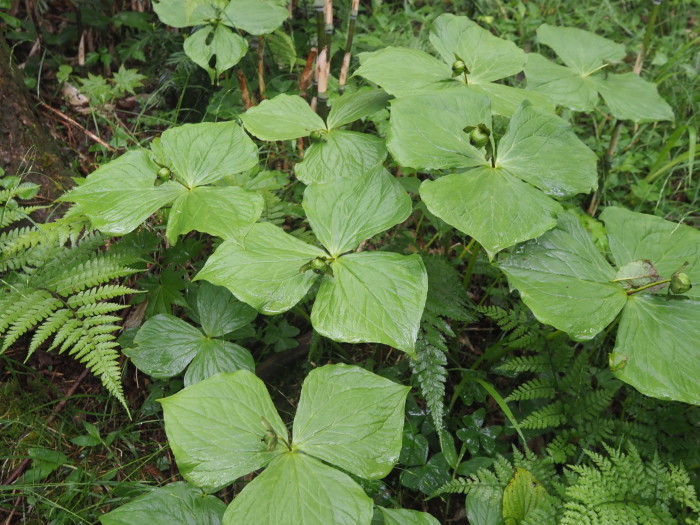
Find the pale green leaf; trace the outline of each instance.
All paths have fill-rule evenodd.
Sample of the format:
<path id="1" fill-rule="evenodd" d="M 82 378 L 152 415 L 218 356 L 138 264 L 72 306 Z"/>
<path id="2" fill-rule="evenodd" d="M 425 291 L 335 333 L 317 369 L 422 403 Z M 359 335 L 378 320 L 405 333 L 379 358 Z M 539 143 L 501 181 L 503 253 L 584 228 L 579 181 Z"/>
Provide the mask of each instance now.
<path id="1" fill-rule="evenodd" d="M 439 521 L 430 514 L 413 510 L 403 509 L 390 509 L 382 507 L 379 507 L 384 519 L 384 525 L 440 525 Z"/>
<path id="2" fill-rule="evenodd" d="M 333 130 L 323 134 L 321 141 L 312 143 L 306 152 L 303 161 L 295 165 L 295 172 L 298 179 L 306 184 L 331 182 L 339 179 L 356 177 L 383 162 L 387 154 L 383 139 L 368 134 L 342 130 Z"/>
<path id="3" fill-rule="evenodd" d="M 287 431 L 272 402 L 263 382 L 246 369 L 234 372 L 219 374 L 191 386 L 172 396 L 159 400 L 163 407 L 166 434 L 180 471 L 184 478 L 210 491 L 227 485 L 242 476 L 265 466 L 284 449 L 282 441 L 287 439 Z M 266 420 L 280 439 L 276 449 L 268 451 L 265 441 L 266 431 L 262 419 Z"/>
<path id="4" fill-rule="evenodd" d="M 429 39 L 434 48 L 438 51 L 444 62 L 451 65 L 455 60 L 455 51 L 460 46 L 460 42 L 463 37 L 463 33 L 471 26 L 477 26 L 477 24 L 465 16 L 459 16 L 448 13 L 443 13 L 434 20 L 430 30 Z"/>
<path id="5" fill-rule="evenodd" d="M 332 257 L 336 257 L 347 251 L 355 249 L 360 242 L 386 230 L 403 221 L 411 214 L 412 206 L 411 199 L 398 181 L 381 165 L 351 179 L 341 179 L 325 184 L 313 184 L 307 187 L 304 193 L 303 205 L 309 222 L 316 236 L 326 248 Z"/>
<path id="6" fill-rule="evenodd" d="M 209 258 L 204 267 L 197 275 L 195 280 L 206 280 L 214 284 L 226 287 L 239 299 L 266 314 L 274 314 L 283 312 L 291 308 L 302 299 L 318 276 L 310 271 L 300 271 L 302 266 L 317 257 L 326 257 L 327 253 L 316 247 L 307 244 L 286 233 L 281 229 L 269 223 L 258 223 L 253 226 L 242 244 L 230 240 L 221 244 Z"/>
<path id="7" fill-rule="evenodd" d="M 527 100 L 537 107 L 552 113 L 554 112 L 554 106 L 552 101 L 549 96 L 539 92 L 531 91 L 502 84 L 492 83 L 485 83 L 481 84 L 470 84 L 468 88 L 482 94 L 488 96 L 494 114 L 509 117 L 514 113 L 523 102 Z"/>
<path id="8" fill-rule="evenodd" d="M 414 356 L 414 347 L 427 294 L 427 275 L 421 259 L 418 255 L 406 256 L 385 252 L 365 253 L 345 255 L 332 263 L 334 277 L 324 276 L 312 311 L 311 320 L 316 331 L 333 340 L 352 343 L 371 342 L 387 344 Z"/>
<path id="9" fill-rule="evenodd" d="M 470 524 L 479 525 L 503 525 L 502 510 L 502 489 L 498 487 L 483 485 L 476 485 L 468 494 L 466 498 L 466 513 Z"/>
<path id="10" fill-rule="evenodd" d="M 511 288 L 517 288 L 523 301 L 529 307 L 540 322 L 551 325 L 566 332 L 575 339 L 582 340 L 591 339 L 612 322 L 626 303 L 627 296 L 622 286 L 611 282 L 615 277 L 615 271 L 605 260 L 596 248 L 590 235 L 583 227 L 575 215 L 568 213 L 560 213 L 557 228 L 519 247 L 509 256 L 500 261 L 499 267 L 507 274 Z"/>
<path id="11" fill-rule="evenodd" d="M 297 52 L 294 42 L 290 36 L 281 30 L 277 30 L 265 37 L 265 42 L 275 61 L 281 69 L 284 69 L 291 73 L 297 60 Z"/>
<path id="12" fill-rule="evenodd" d="M 631 295 L 623 312 L 611 361 L 611 367 L 618 378 L 634 387 L 645 395 L 666 400 L 675 400 L 700 406 L 700 346 L 700 301 L 683 298 L 671 298 L 642 294 Z"/>
<path id="13" fill-rule="evenodd" d="M 293 446 L 305 453 L 332 464 L 365 479 L 379 479 L 385 477 L 392 469 L 398 460 L 401 449 L 406 395 L 410 389 L 358 367 L 341 364 L 326 366 L 313 370 L 304 381 L 293 427 Z"/>
<path id="14" fill-rule="evenodd" d="M 548 495 L 546 490 L 527 469 L 520 468 L 516 468 L 515 474 L 504 490 L 502 503 L 503 507 L 503 517 L 507 523 L 520 524 L 534 512 L 547 505 L 547 499 Z"/>
<path id="15" fill-rule="evenodd" d="M 421 91 L 438 89 L 456 84 L 451 78 L 451 67 L 423 51 L 389 46 L 378 51 L 360 54 L 361 66 L 356 70 L 355 75 L 361 76 L 380 86 L 388 93 L 397 97 Z"/>
<path id="16" fill-rule="evenodd" d="M 222 287 L 213 285 L 207 282 L 202 282 L 197 289 L 195 301 L 197 316 L 204 332 L 209 337 L 220 337 L 239 329 L 251 322 L 258 313 L 250 306 L 237 300 L 228 290 Z"/>
<path id="17" fill-rule="evenodd" d="M 617 62 L 622 60 L 626 55 L 624 46 L 585 30 L 571 27 L 559 27 L 543 24 L 536 30 L 539 42 L 552 48 L 565 64 L 579 74 L 587 76 L 606 62 Z"/>
<path id="18" fill-rule="evenodd" d="M 591 78 L 605 101 L 611 112 L 618 119 L 638 121 L 647 120 L 674 120 L 673 110 L 665 100 L 659 96 L 656 84 L 645 80 L 630 72 L 622 74 L 596 75 Z"/>
<path id="19" fill-rule="evenodd" d="M 254 373 L 255 363 L 249 351 L 239 345 L 218 339 L 205 339 L 200 344 L 196 354 L 186 371 L 184 378 L 185 387 L 189 386 L 222 372 L 233 372 L 239 370 L 247 370 Z"/>
<path id="20" fill-rule="evenodd" d="M 407 96 L 392 101 L 390 128 L 386 145 L 397 162 L 404 166 L 422 169 L 444 169 L 476 166 L 486 164 L 484 152 L 470 145 L 469 134 L 464 132 L 464 127 L 484 124 L 491 130 L 491 114 L 488 98 L 472 90 L 459 88 L 437 92 Z"/>
<path id="21" fill-rule="evenodd" d="M 183 48 L 188 57 L 208 72 L 213 84 L 222 73 L 237 64 L 245 54 L 248 48 L 247 41 L 224 25 L 220 24 L 214 27 L 210 25 L 204 26 L 186 39 Z"/>
<path id="22" fill-rule="evenodd" d="M 576 137 L 569 123 L 558 117 L 523 102 L 512 118 L 507 131 L 499 142 L 496 165 L 504 168 L 514 175 L 538 187 L 548 195 L 563 197 L 592 191 L 597 185 L 597 155 Z"/>
<path id="23" fill-rule="evenodd" d="M 230 25 L 254 35 L 259 35 L 270 33 L 276 29 L 286 20 L 289 15 L 285 2 L 273 0 L 231 0 L 225 8 L 222 15 L 222 19 L 225 24 Z"/>
<path id="24" fill-rule="evenodd" d="M 154 186 L 158 168 L 149 158 L 148 153 L 144 150 L 133 150 L 100 167 L 87 178 L 86 182 L 62 196 L 59 200 L 75 202 L 80 206 L 80 210 L 88 217 L 95 228 L 110 234 L 123 235 L 137 228 L 152 214 L 163 206 L 173 201 L 185 188 L 179 184 L 170 181 L 158 186 Z"/>
<path id="25" fill-rule="evenodd" d="M 241 128 L 234 122 L 188 124 L 166 130 L 162 135 L 157 147 L 153 148 L 161 163 L 168 167 L 178 179 L 184 182 L 189 188 L 212 183 L 228 175 L 232 175 L 249 169 L 258 164 L 258 149 Z"/>
<path id="26" fill-rule="evenodd" d="M 207 22 L 206 20 L 215 16 L 217 11 L 224 8 L 227 4 L 227 0 L 162 0 L 153 3 L 153 8 L 156 13 L 162 22 L 173 27 L 185 27 L 199 25 Z"/>
<path id="27" fill-rule="evenodd" d="M 556 225 L 556 216 L 562 209 L 558 203 L 531 186 L 510 174 L 507 170 L 484 166 L 472 170 L 442 177 L 435 181 L 424 181 L 420 188 L 421 197 L 430 211 L 452 226 L 476 239 L 491 257 L 499 251 L 520 242 L 537 237 Z"/>
<path id="28" fill-rule="evenodd" d="M 700 231 L 690 226 L 674 223 L 655 216 L 633 212 L 622 208 L 608 206 L 599 217 L 605 222 L 613 258 L 616 265 L 621 266 L 636 260 L 650 260 L 661 277 L 668 279 L 687 262 L 688 266 L 684 271 L 690 278 L 694 287 L 684 295 L 700 298 Z"/>
<path id="29" fill-rule="evenodd" d="M 182 372 L 195 356 L 206 339 L 202 332 L 179 318 L 166 314 L 159 314 L 148 319 L 138 331 L 134 340 L 136 347 L 123 351 L 126 355 L 130 357 L 134 365 L 143 372 L 155 378 L 167 378 L 172 377 Z"/>
<path id="30" fill-rule="evenodd" d="M 244 113 L 240 117 L 246 129 L 253 135 L 262 140 L 270 141 L 289 140 L 307 136 L 313 131 L 326 130 L 326 126 L 322 119 L 315 113 L 304 99 L 296 95 L 281 94 L 271 99 L 262 101 L 259 105 L 249 109 Z"/>
<path id="31" fill-rule="evenodd" d="M 585 78 L 571 69 L 554 63 L 540 55 L 536 53 L 530 53 L 524 70 L 527 78 L 527 89 L 536 91 L 546 94 L 556 104 L 578 111 L 590 111 L 594 109 L 598 101 L 597 89 L 591 78 Z"/>
<path id="32" fill-rule="evenodd" d="M 322 524 L 326 525 L 368 525 L 372 518 L 372 501 L 360 486 L 347 475 L 322 463 L 307 455 L 296 453 L 288 453 L 276 458 L 263 473 L 247 485 L 229 506 L 224 515 L 223 525 L 259 524 L 290 525 Z"/>
<path id="33" fill-rule="evenodd" d="M 193 188 L 182 193 L 174 202 L 170 213 L 166 232 L 166 236 L 172 244 L 176 243 L 179 236 L 194 230 L 217 236 L 227 240 L 238 240 L 243 239 L 253 225 L 262 214 L 264 203 L 262 196 L 256 192 L 250 192 L 235 186 L 206 186 Z"/>
<path id="34" fill-rule="evenodd" d="M 384 108 L 390 97 L 387 93 L 380 89 L 364 88 L 355 92 L 347 93 L 338 98 L 333 101 L 327 120 L 328 129 L 331 130 L 371 115 Z"/>
<path id="35" fill-rule="evenodd" d="M 102 525 L 132 525 L 137 524 L 160 525 L 220 525 L 226 506 L 222 501 L 215 497 L 204 493 L 200 490 L 184 482 L 175 482 L 159 488 L 155 488 L 110 512 L 99 517 Z"/>

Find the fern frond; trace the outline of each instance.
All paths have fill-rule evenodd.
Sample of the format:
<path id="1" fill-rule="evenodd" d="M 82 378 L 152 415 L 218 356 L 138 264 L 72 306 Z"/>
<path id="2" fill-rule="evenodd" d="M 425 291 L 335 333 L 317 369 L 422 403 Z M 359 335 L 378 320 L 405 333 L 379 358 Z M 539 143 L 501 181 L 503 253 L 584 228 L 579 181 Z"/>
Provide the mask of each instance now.
<path id="1" fill-rule="evenodd" d="M 537 399 L 553 399 L 557 393 L 551 380 L 543 378 L 536 378 L 521 385 L 505 398 L 506 401 L 517 401 Z"/>
<path id="2" fill-rule="evenodd" d="M 412 373 L 417 379 L 436 428 L 440 430 L 443 426 L 445 383 L 447 376 L 446 365 L 447 359 L 444 351 L 426 341 L 423 334 L 419 334 L 416 344 L 416 359 L 411 361 Z"/>
<path id="3" fill-rule="evenodd" d="M 138 293 L 138 291 L 129 287 L 118 285 L 103 285 L 79 292 L 67 298 L 66 303 L 73 308 L 92 305 L 100 301 L 131 294 Z"/>
<path id="4" fill-rule="evenodd" d="M 5 333 L 3 346 L 0 349 L 0 353 L 5 351 L 25 333 L 48 317 L 56 310 L 62 306 L 62 302 L 47 293 L 45 296 L 30 303 L 20 315 L 14 319 L 11 325 L 7 329 Z"/>
<path id="5" fill-rule="evenodd" d="M 36 330 L 29 347 L 27 358 L 28 359 L 34 351 L 38 348 L 53 334 L 73 316 L 69 309 L 61 309 L 52 313 Z"/>
<path id="6" fill-rule="evenodd" d="M 537 410 L 529 415 L 521 422 L 521 427 L 529 429 L 537 429 L 556 428 L 565 422 L 567 418 L 564 412 L 564 407 L 562 403 L 557 401 Z"/>
<path id="7" fill-rule="evenodd" d="M 534 355 L 512 357 L 508 359 L 502 364 L 495 369 L 499 371 L 511 373 L 522 373 L 527 372 L 538 373 L 542 373 L 550 371 L 552 367 L 551 361 L 547 355 L 543 353 L 539 353 Z"/>

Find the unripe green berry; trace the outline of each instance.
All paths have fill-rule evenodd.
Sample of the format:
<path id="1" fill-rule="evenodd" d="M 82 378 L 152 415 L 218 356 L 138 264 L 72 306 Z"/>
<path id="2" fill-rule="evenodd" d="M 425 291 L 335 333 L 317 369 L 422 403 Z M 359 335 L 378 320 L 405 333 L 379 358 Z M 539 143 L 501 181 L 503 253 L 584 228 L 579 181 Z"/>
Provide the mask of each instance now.
<path id="1" fill-rule="evenodd" d="M 318 142 L 322 140 L 323 136 L 323 132 L 319 130 L 315 130 L 310 133 L 310 137 L 311 141 L 316 142 Z"/>
<path id="2" fill-rule="evenodd" d="M 488 143 L 489 135 L 490 134 L 486 133 L 478 127 L 475 127 L 470 133 L 469 137 L 471 144 L 477 148 L 480 148 L 484 146 Z"/>
<path id="3" fill-rule="evenodd" d="M 464 73 L 466 70 L 466 65 L 463 61 L 458 59 L 453 62 L 452 67 L 452 71 L 454 76 L 460 75 Z"/>
<path id="4" fill-rule="evenodd" d="M 163 167 L 158 171 L 157 176 L 162 180 L 168 180 L 170 176 L 171 173 L 169 169 L 165 167 Z"/>
<path id="5" fill-rule="evenodd" d="M 679 272 L 672 275 L 670 286 L 670 291 L 675 294 L 681 294 L 686 292 L 690 290 L 692 286 L 690 278 L 686 273 Z"/>
<path id="6" fill-rule="evenodd" d="M 327 262 L 323 259 L 319 258 L 315 258 L 315 259 L 311 261 L 311 268 L 314 273 L 319 274 L 326 272 L 328 266 Z"/>

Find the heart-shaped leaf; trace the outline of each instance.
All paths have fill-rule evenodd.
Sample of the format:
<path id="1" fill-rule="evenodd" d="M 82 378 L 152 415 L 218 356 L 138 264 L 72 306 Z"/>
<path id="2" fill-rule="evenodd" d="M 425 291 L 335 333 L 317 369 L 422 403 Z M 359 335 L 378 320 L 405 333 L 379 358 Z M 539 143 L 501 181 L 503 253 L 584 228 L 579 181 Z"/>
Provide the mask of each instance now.
<path id="1" fill-rule="evenodd" d="M 225 26 L 220 24 L 215 26 L 208 25 L 198 30 L 186 39 L 183 48 L 188 57 L 208 72 L 212 83 L 224 72 L 238 63 L 248 50 L 248 45 L 245 39 Z M 212 58 L 215 62 L 212 68 Z"/>

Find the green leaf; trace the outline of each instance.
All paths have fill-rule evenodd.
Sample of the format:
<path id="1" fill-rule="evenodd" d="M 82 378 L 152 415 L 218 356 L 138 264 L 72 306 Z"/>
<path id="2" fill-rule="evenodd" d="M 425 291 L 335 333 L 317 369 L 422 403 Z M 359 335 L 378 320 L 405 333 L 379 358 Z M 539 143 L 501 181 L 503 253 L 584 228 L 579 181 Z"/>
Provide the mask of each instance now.
<path id="1" fill-rule="evenodd" d="M 182 525 L 220 525 L 226 506 L 222 501 L 213 496 L 205 494 L 200 490 L 184 482 L 175 482 L 159 488 L 154 489 L 134 499 L 128 503 L 100 517 L 101 525 L 133 525 L 137 523 L 147 523 L 151 525 L 171 525 L 175 523 Z"/>
<path id="2" fill-rule="evenodd" d="M 389 94 L 399 97 L 421 91 L 438 89 L 456 84 L 451 79 L 451 67 L 421 50 L 400 48 L 390 46 L 380 50 L 369 53 L 363 53 L 359 55 L 361 65 L 354 73 L 379 85 Z"/>
<path id="3" fill-rule="evenodd" d="M 196 355 L 187 370 L 184 377 L 184 383 L 186 387 L 208 378 L 221 372 L 233 372 L 239 370 L 247 370 L 254 373 L 255 363 L 253 358 L 248 350 L 236 344 L 217 339 L 205 339 L 200 343 Z"/>
<path id="4" fill-rule="evenodd" d="M 609 74 L 606 79 L 601 75 L 597 75 L 591 78 L 615 118 L 626 120 L 628 119 L 637 122 L 644 120 L 674 120 L 673 110 L 666 101 L 659 96 L 656 84 L 647 81 L 632 72 L 623 74 Z"/>
<path id="5" fill-rule="evenodd" d="M 159 314 L 147 320 L 139 330 L 134 340 L 136 347 L 124 351 L 138 369 L 156 378 L 168 378 L 181 373 L 194 357 L 206 339 L 202 332 L 179 318 L 166 314 Z"/>
<path id="6" fill-rule="evenodd" d="M 215 490 L 229 484 L 241 476 L 263 467 L 283 451 L 282 439 L 274 451 L 268 451 L 264 438 L 266 434 L 261 418 L 265 419 L 276 434 L 286 440 L 287 431 L 274 406 L 262 381 L 249 371 L 241 370 L 231 373 L 218 374 L 191 386 L 172 396 L 159 400 L 163 407 L 166 433 L 181 474 L 188 480 L 207 489 Z"/>
<path id="7" fill-rule="evenodd" d="M 257 192 L 250 192 L 235 186 L 209 186 L 193 188 L 182 193 L 174 202 L 170 212 L 166 232 L 166 236 L 171 243 L 176 243 L 179 236 L 194 230 L 221 237 L 227 240 L 240 240 L 244 238 L 254 223 L 258 220 L 262 213 L 264 205 L 263 197 Z"/>
<path id="8" fill-rule="evenodd" d="M 256 317 L 257 313 L 252 307 L 239 301 L 225 288 L 213 285 L 207 282 L 203 282 L 199 286 L 196 293 L 195 303 L 199 321 L 205 334 L 209 337 L 220 337 L 239 329 L 251 322 Z"/>
<path id="9" fill-rule="evenodd" d="M 511 119 L 508 130 L 499 142 L 496 166 L 504 168 L 514 175 L 536 186 L 549 195 L 563 197 L 592 191 L 597 185 L 596 154 L 576 137 L 569 123 L 560 118 L 525 103 L 519 107 Z"/>
<path id="10" fill-rule="evenodd" d="M 246 129 L 259 139 L 268 141 L 289 140 L 307 136 L 313 131 L 326 130 L 326 126 L 322 119 L 314 112 L 303 98 L 293 95 L 280 94 L 272 99 L 264 100 L 257 106 L 251 108 L 244 112 L 240 117 Z"/>
<path id="11" fill-rule="evenodd" d="M 211 82 L 214 83 L 222 73 L 237 64 L 247 52 L 248 44 L 242 37 L 223 25 L 219 24 L 215 27 L 210 25 L 203 27 L 187 38 L 184 43 L 184 50 L 188 57 L 208 72 Z"/>
<path id="12" fill-rule="evenodd" d="M 439 525 L 439 521 L 431 515 L 427 513 L 405 509 L 390 509 L 378 506 L 384 519 L 384 525 Z"/>
<path id="13" fill-rule="evenodd" d="M 185 27 L 199 25 L 205 23 L 207 19 L 216 16 L 216 9 L 223 9 L 228 0 L 162 0 L 153 4 L 153 8 L 156 13 L 162 22 L 173 27 Z"/>
<path id="14" fill-rule="evenodd" d="M 389 473 L 397 461 L 401 450 L 405 402 L 409 389 L 358 367 L 340 364 L 326 366 L 313 370 L 304 381 L 293 428 L 293 447 L 366 479 L 381 479 Z"/>
<path id="15" fill-rule="evenodd" d="M 365 494 L 364 490 L 347 475 L 322 463 L 307 455 L 296 453 L 288 453 L 276 458 L 264 472 L 246 486 L 228 507 L 223 519 L 223 525 L 256 524 L 295 525 L 307 524 L 368 525 L 372 518 L 372 500 Z"/>
<path id="16" fill-rule="evenodd" d="M 434 48 L 437 50 L 445 63 L 450 64 L 455 60 L 455 51 L 459 46 L 464 32 L 470 27 L 478 25 L 466 16 L 458 16 L 446 13 L 436 17 L 430 29 L 429 39 Z"/>
<path id="17" fill-rule="evenodd" d="M 146 76 L 141 74 L 135 69 L 126 69 L 122 63 L 117 72 L 113 73 L 113 77 L 114 87 L 121 92 L 135 94 L 134 88 L 141 86 L 143 81 L 147 78 Z"/>
<path id="18" fill-rule="evenodd" d="M 530 91 L 502 84 L 490 83 L 482 84 L 469 84 L 469 89 L 488 96 L 494 114 L 510 117 L 523 102 L 527 101 L 540 108 L 550 113 L 554 114 L 554 107 L 552 101 L 548 95 L 534 91 Z"/>
<path id="19" fill-rule="evenodd" d="M 457 88 L 434 93 L 406 96 L 392 101 L 390 128 L 387 139 L 387 146 L 393 156 L 401 165 L 421 169 L 445 169 L 486 165 L 485 153 L 470 144 L 469 134 L 464 132 L 464 127 L 484 124 L 487 128 L 492 129 L 490 105 L 487 97 L 472 90 Z"/>
<path id="20" fill-rule="evenodd" d="M 566 332 L 575 339 L 582 340 L 591 339 L 613 321 L 627 301 L 627 295 L 621 286 L 611 282 L 615 277 L 615 271 L 605 260 L 595 246 L 591 237 L 573 213 L 560 213 L 558 227 L 537 239 L 524 244 L 510 255 L 499 262 L 499 267 L 507 274 L 511 288 L 517 288 L 523 300 L 540 322 L 551 325 Z"/>
<path id="21" fill-rule="evenodd" d="M 427 274 L 419 255 L 405 256 L 388 252 L 366 253 L 345 255 L 332 262 L 334 277 L 324 276 L 311 315 L 312 324 L 317 332 L 333 340 L 352 343 L 365 342 L 376 342 L 390 345 L 411 355 L 415 355 L 414 347 L 427 294 Z M 362 305 L 362 307 L 349 307 L 352 305 Z"/>
<path id="22" fill-rule="evenodd" d="M 546 93 L 554 103 L 578 111 L 592 111 L 598 103 L 598 94 L 593 78 L 585 78 L 571 69 L 554 63 L 536 53 L 530 53 L 524 70 L 528 81 L 527 89 Z"/>
<path id="23" fill-rule="evenodd" d="M 253 35 L 259 35 L 270 33 L 276 29 L 286 20 L 289 15 L 288 9 L 283 1 L 269 0 L 231 0 L 223 11 L 222 19 L 224 23 L 229 24 L 235 27 Z"/>
<path id="24" fill-rule="evenodd" d="M 87 215 L 94 227 L 106 233 L 117 235 L 123 235 L 137 228 L 153 213 L 176 198 L 184 189 L 181 185 L 171 182 L 167 182 L 159 186 L 154 186 L 158 167 L 150 161 L 148 154 L 145 150 L 133 150 L 102 166 L 88 176 L 87 181 L 58 199 L 77 203 L 83 213 Z"/>
<path id="25" fill-rule="evenodd" d="M 540 484 L 530 472 L 522 468 L 516 468 L 515 474 L 504 490 L 503 495 L 503 517 L 507 523 L 518 524 L 523 522 L 533 512 L 546 505 L 546 500 L 548 495 L 545 488 Z"/>
<path id="26" fill-rule="evenodd" d="M 700 406 L 700 349 L 697 344 L 700 339 L 700 301 L 683 298 L 672 298 L 668 300 L 662 296 L 641 294 L 631 295 L 623 311 L 613 353 L 610 357 L 611 367 L 617 377 L 646 395 L 666 400 L 675 400 Z"/>
<path id="27" fill-rule="evenodd" d="M 301 267 L 315 257 L 326 257 L 327 253 L 318 248 L 305 243 L 286 233 L 281 229 L 269 223 L 256 223 L 252 228 L 242 244 L 232 241 L 223 242 L 209 258 L 194 280 L 206 280 L 214 284 L 226 287 L 239 299 L 266 314 L 281 313 L 291 308 L 302 299 L 318 276 L 310 271 L 300 271 Z"/>
<path id="28" fill-rule="evenodd" d="M 539 42 L 552 48 L 565 64 L 581 76 L 587 76 L 606 62 L 620 62 L 626 55 L 624 46 L 584 30 L 571 27 L 557 27 L 546 24 L 542 24 L 537 30 L 537 34 Z"/>
<path id="29" fill-rule="evenodd" d="M 479 525 L 503 525 L 502 510 L 502 491 L 500 487 L 489 486 L 485 485 L 477 485 L 474 489 L 470 490 L 466 498 L 466 513 L 470 524 Z"/>
<path id="30" fill-rule="evenodd" d="M 367 134 L 342 130 L 333 130 L 323 135 L 323 140 L 311 144 L 310 148 L 306 152 L 303 161 L 295 165 L 295 171 L 297 178 L 305 184 L 333 182 L 338 179 L 351 178 L 363 173 L 383 162 L 387 154 L 383 139 Z"/>
<path id="31" fill-rule="evenodd" d="M 340 179 L 327 184 L 314 184 L 307 187 L 304 193 L 303 205 L 309 222 L 316 236 L 326 248 L 332 257 L 337 257 L 343 253 L 356 248 L 360 242 L 386 230 L 403 221 L 411 214 L 412 207 L 411 199 L 398 181 L 381 165 L 359 176 L 349 179 Z"/>
<path id="32" fill-rule="evenodd" d="M 168 167 L 178 179 L 182 181 L 190 188 L 212 183 L 228 175 L 232 175 L 250 169 L 258 164 L 257 148 L 241 128 L 234 122 L 188 124 L 166 130 L 162 135 L 159 143 L 155 143 L 156 147 L 152 147 L 160 163 Z"/>
<path id="33" fill-rule="evenodd" d="M 281 69 L 287 69 L 289 74 L 292 72 L 297 60 L 297 54 L 294 42 L 290 36 L 281 30 L 277 30 L 266 37 L 265 42 L 276 62 Z"/>
<path id="34" fill-rule="evenodd" d="M 328 129 L 332 130 L 339 127 L 353 122 L 359 119 L 372 115 L 385 107 L 390 97 L 387 93 L 380 89 L 364 88 L 354 92 L 345 94 L 333 101 L 327 120 Z"/>
<path id="35" fill-rule="evenodd" d="M 435 181 L 424 181 L 420 188 L 420 195 L 431 213 L 436 215 L 452 226 L 476 239 L 484 248 L 491 258 L 497 252 L 522 241 L 538 237 L 556 225 L 556 216 L 562 209 L 558 203 L 503 169 L 484 166 L 472 170 L 442 177 Z"/>

